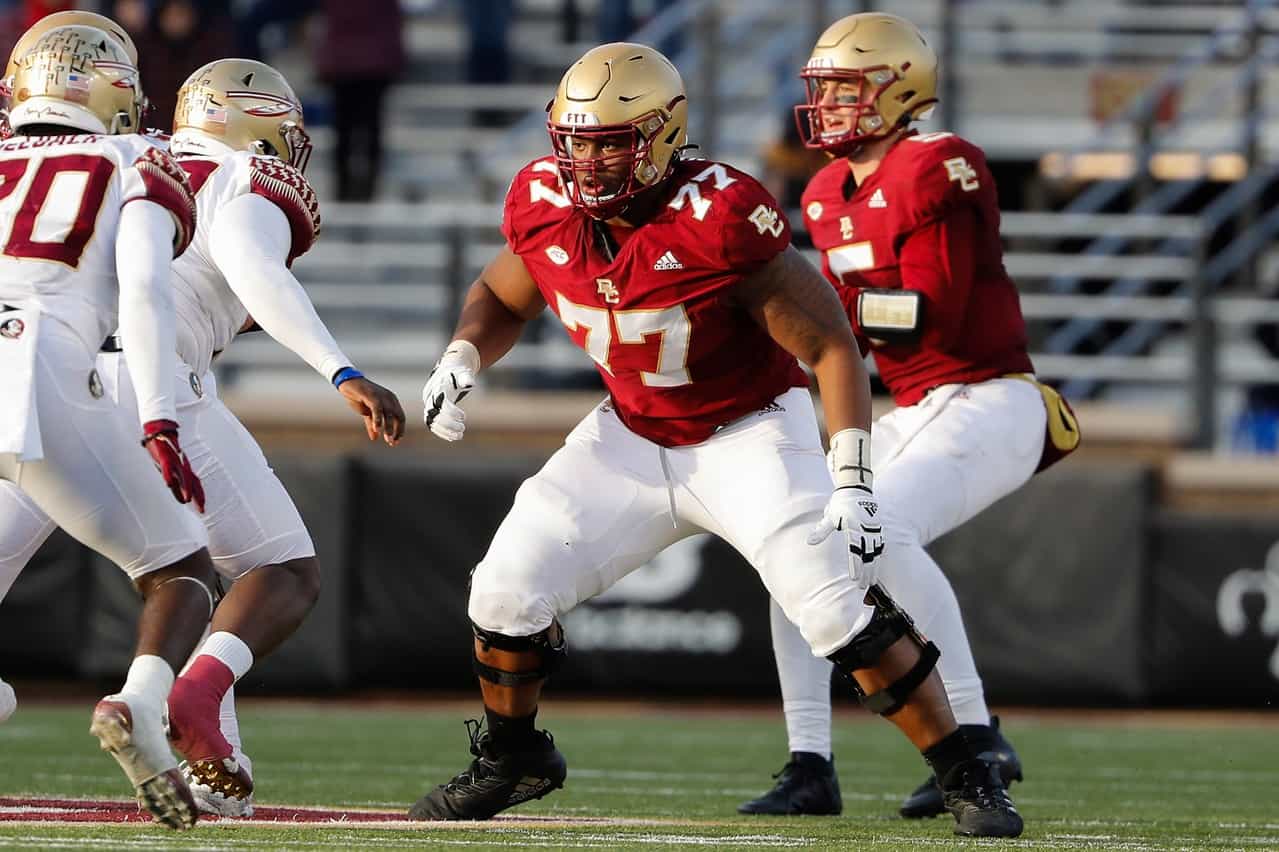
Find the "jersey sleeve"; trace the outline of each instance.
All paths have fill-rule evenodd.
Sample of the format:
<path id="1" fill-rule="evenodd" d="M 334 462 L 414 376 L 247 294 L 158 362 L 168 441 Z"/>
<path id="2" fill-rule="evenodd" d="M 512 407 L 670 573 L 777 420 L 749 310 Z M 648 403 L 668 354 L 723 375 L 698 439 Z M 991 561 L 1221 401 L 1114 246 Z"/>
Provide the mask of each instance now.
<path id="1" fill-rule="evenodd" d="M 536 232 L 573 207 L 570 199 L 563 193 L 558 172 L 552 160 L 542 159 L 529 164 L 516 174 L 508 189 L 504 205 L 501 229 L 509 247 L 515 254 L 521 254 L 528 246 L 531 238 Z"/>
<path id="2" fill-rule="evenodd" d="M 991 202 L 994 195 L 993 180 L 981 150 L 957 137 L 947 135 L 930 142 L 928 136 L 905 139 L 899 144 L 917 146 L 909 169 L 903 176 L 907 183 L 902 194 L 907 200 L 902 230 L 906 231 L 943 219 L 954 209 L 980 207 Z"/>
<path id="3" fill-rule="evenodd" d="M 774 258 L 791 244 L 791 230 L 789 222 L 780 205 L 767 190 L 754 179 L 737 171 L 737 182 L 720 192 L 721 207 L 714 218 L 715 238 L 721 242 L 723 259 L 727 268 L 743 275 L 750 274 Z"/>
<path id="4" fill-rule="evenodd" d="M 194 237 L 196 225 L 196 201 L 187 174 L 170 154 L 158 147 L 147 146 L 126 170 L 123 204 L 139 200 L 147 200 L 158 204 L 169 212 L 175 222 L 174 257 L 181 255 Z"/>
<path id="5" fill-rule="evenodd" d="M 290 226 L 291 242 L 287 263 L 291 264 L 296 258 L 304 254 L 313 246 L 320 232 L 321 220 L 318 198 L 313 189 L 301 172 L 289 164 L 275 157 L 253 156 L 249 164 L 249 189 L 251 193 L 264 197 L 278 207 L 285 215 Z"/>

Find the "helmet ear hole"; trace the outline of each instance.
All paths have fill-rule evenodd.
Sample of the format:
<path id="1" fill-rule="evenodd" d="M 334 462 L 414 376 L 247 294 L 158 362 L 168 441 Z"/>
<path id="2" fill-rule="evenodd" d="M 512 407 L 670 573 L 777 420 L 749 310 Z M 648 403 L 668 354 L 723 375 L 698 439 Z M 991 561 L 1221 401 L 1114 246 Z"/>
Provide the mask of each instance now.
<path id="1" fill-rule="evenodd" d="M 258 139 L 253 142 L 251 146 L 255 154 L 267 156 L 279 157 L 280 155 L 274 146 L 268 140 L 262 139 Z"/>

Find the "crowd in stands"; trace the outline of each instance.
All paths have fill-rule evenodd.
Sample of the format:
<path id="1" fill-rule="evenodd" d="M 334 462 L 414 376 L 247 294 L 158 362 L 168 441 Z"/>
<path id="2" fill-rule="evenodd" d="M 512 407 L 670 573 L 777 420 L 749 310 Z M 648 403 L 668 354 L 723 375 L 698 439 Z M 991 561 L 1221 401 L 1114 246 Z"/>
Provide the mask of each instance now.
<path id="1" fill-rule="evenodd" d="M 148 124 L 169 131 L 178 88 L 192 70 L 215 58 L 234 56 L 272 61 L 262 36 L 279 27 L 309 46 L 315 79 L 323 83 L 330 98 L 321 118 L 334 127 L 337 200 L 346 201 L 373 200 L 383 159 L 384 106 L 389 88 L 407 69 L 402 0 L 5 0 L 0 0 L 0 46 L 11 46 L 25 29 L 46 14 L 73 8 L 88 9 L 114 18 L 131 33 L 140 50 L 143 86 L 153 105 Z M 468 82 L 498 84 L 513 80 L 509 32 L 519 8 L 519 0 L 452 0 L 469 34 L 463 78 Z M 602 0 L 594 5 L 594 34 L 575 0 L 562 0 L 562 39 L 572 41 L 598 36 L 600 41 L 622 40 L 646 19 L 672 4 L 675 0 Z M 480 113 L 474 119 L 481 124 L 502 124 L 510 118 L 505 112 Z M 429 0 L 416 7 L 445 7 L 451 0 Z"/>

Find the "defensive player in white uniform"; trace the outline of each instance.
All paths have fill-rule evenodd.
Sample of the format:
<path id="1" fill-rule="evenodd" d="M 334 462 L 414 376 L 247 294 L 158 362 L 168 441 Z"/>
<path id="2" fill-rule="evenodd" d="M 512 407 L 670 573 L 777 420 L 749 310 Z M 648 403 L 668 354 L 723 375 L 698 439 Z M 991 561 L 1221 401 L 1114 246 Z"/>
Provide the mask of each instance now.
<path id="1" fill-rule="evenodd" d="M 209 540 L 218 573 L 236 581 L 215 612 L 210 636 L 188 670 L 177 681 L 169 703 L 171 737 L 187 761 L 188 777 L 200 805 L 230 815 L 251 813 L 251 781 L 235 723 L 230 687 L 250 666 L 294 632 L 319 595 L 320 573 L 314 547 L 296 508 L 249 433 L 217 397 L 210 363 L 240 332 L 256 325 L 301 357 L 334 386 L 364 420 L 368 437 L 394 445 L 404 433 L 404 412 L 393 393 L 361 376 L 335 342 L 288 266 L 312 246 L 320 227 L 318 200 L 303 173 L 311 148 L 302 126 L 302 105 L 283 76 L 264 63 L 226 58 L 195 70 L 179 92 L 171 149 L 191 177 L 201 218 L 192 246 L 173 266 L 178 323 L 177 352 L 190 369 L 189 395 L 179 392 L 179 417 L 189 418 L 193 437 L 189 449 L 194 467 L 204 475 L 210 496 Z M 224 728 L 219 728 L 219 704 L 225 697 Z"/>
<path id="2" fill-rule="evenodd" d="M 132 65 L 138 67 L 137 48 L 125 30 L 109 18 L 90 12 L 74 10 L 50 14 L 33 24 L 20 38 L 11 50 L 4 76 L 0 81 L 0 101 L 4 102 L 0 114 L 0 138 L 6 139 L 13 135 L 8 120 L 12 83 L 18 66 L 16 60 L 27 52 L 41 36 L 55 28 L 72 25 L 85 25 L 104 31 L 117 42 Z M 37 545 L 45 540 L 55 525 L 39 512 L 38 519 L 33 519 L 27 508 L 30 502 L 6 482 L 0 482 L 0 600 L 4 599 L 22 568 L 34 552 L 25 554 L 10 547 L 17 541 L 4 535 L 7 518 L 14 518 L 17 525 L 15 535 L 22 538 L 25 546 L 27 533 L 37 522 L 48 525 L 48 529 L 38 536 Z M 0 724 L 11 717 L 17 706 L 16 694 L 11 686 L 0 679 Z"/>
<path id="3" fill-rule="evenodd" d="M 262 63 L 221 59 L 194 72 L 180 92 L 172 147 L 192 180 L 202 220 L 189 251 L 172 267 L 178 318 L 177 349 L 183 360 L 178 377 L 178 415 L 188 437 L 188 452 L 211 494 L 206 524 L 218 574 L 237 581 L 217 607 L 208 640 L 175 685 L 169 705 L 171 737 L 188 762 L 183 765 L 200 809 L 225 815 L 252 814 L 251 766 L 241 747 L 231 684 L 293 632 L 319 595 L 320 574 L 314 548 L 296 508 L 249 433 L 218 399 L 210 362 L 241 331 L 256 323 L 330 379 L 365 422 L 368 435 L 394 444 L 403 433 L 404 414 L 393 393 L 363 378 L 337 346 L 287 266 L 310 247 L 319 229 L 318 204 L 301 171 L 310 152 L 297 99 L 280 73 Z M 52 524 L 6 529 L 0 516 L 0 541 L 28 559 L 51 530 Z M 31 517 L 29 506 L 9 517 Z M 120 383 L 121 397 L 129 395 L 128 383 Z"/>
<path id="4" fill-rule="evenodd" d="M 214 573 L 198 517 L 175 502 L 192 501 L 203 510 L 203 492 L 179 445 L 173 389 L 174 316 L 168 264 L 190 243 L 196 210 L 188 181 L 171 157 L 136 135 L 142 99 L 136 68 L 118 44 L 101 29 L 66 26 L 44 34 L 18 61 L 10 123 L 18 135 L 0 144 L 0 395 L 7 401 L 0 415 L 0 474 L 71 535 L 121 566 L 144 596 L 135 657 L 122 690 L 97 703 L 90 730 L 122 766 L 143 805 L 163 824 L 182 829 L 194 824 L 197 810 L 163 735 L 162 712 L 177 670 L 192 652 L 212 610 Z M 131 369 L 138 402 L 136 414 L 126 412 L 107 398 L 93 362 L 101 341 L 117 327 L 139 342 Z"/>

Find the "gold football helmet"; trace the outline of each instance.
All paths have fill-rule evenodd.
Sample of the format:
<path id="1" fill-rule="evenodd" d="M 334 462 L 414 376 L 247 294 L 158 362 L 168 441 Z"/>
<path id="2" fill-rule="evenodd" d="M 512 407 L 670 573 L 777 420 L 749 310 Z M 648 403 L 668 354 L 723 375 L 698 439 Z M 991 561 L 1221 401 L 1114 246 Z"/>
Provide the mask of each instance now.
<path id="1" fill-rule="evenodd" d="M 12 49 L 0 88 L 0 94 L 9 95 L 8 85 L 17 69 L 17 58 L 30 49 L 43 33 L 64 26 L 88 26 L 104 31 L 118 42 L 123 49 L 131 64 L 138 66 L 138 52 L 135 44 L 125 29 L 108 17 L 88 11 L 69 10 L 50 14 L 37 21 L 21 36 Z"/>
<path id="2" fill-rule="evenodd" d="M 57 27 L 44 33 L 23 53 L 16 58 L 16 70 L 13 75 L 9 123 L 16 130 L 31 124 L 61 125 L 90 133 L 116 134 L 137 132 L 144 100 L 137 68 L 120 43 L 103 30 L 83 25 Z"/>
<path id="3" fill-rule="evenodd" d="M 846 156 L 867 142 L 886 137 L 916 119 L 926 117 L 936 101 L 938 59 L 917 28 L 904 18 L 882 13 L 864 13 L 848 16 L 831 25 L 820 37 L 800 75 L 807 87 L 806 103 L 794 107 L 800 135 L 807 147 L 821 149 L 835 156 Z"/>
<path id="4" fill-rule="evenodd" d="M 657 50 L 637 43 L 609 43 L 590 50 L 566 71 L 548 108 L 548 126 L 556 162 L 571 200 L 595 218 L 606 219 L 619 215 L 632 197 L 660 183 L 668 175 L 687 136 L 687 102 L 683 81 L 672 63 Z M 608 138 L 616 153 L 574 157 L 573 138 Z M 621 165 L 627 175 L 614 191 L 592 193 L 582 185 L 601 188 L 609 185 L 601 176 Z"/>
<path id="5" fill-rule="evenodd" d="M 243 59 L 221 59 L 209 63 L 192 73 L 179 90 L 173 125 L 172 150 L 181 153 L 210 153 L 210 141 L 234 150 L 248 150 L 258 154 L 275 156 L 304 172 L 311 153 L 311 142 L 303 127 L 303 106 L 283 75 L 265 63 Z"/>

